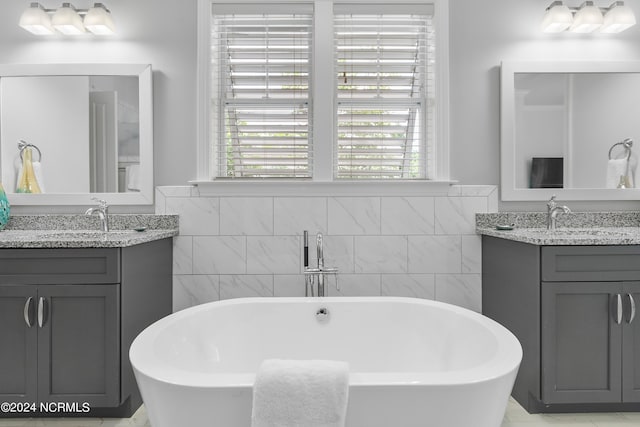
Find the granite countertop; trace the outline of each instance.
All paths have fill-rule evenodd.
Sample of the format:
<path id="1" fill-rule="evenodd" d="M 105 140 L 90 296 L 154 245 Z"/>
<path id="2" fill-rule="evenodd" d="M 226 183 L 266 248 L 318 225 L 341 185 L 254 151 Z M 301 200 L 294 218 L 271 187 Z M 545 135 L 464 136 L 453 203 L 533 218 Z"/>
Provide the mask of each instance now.
<path id="1" fill-rule="evenodd" d="M 477 228 L 477 233 L 490 236 L 537 245 L 640 245 L 640 228 L 634 227 L 595 227 L 593 228 L 558 228 L 554 231 L 550 231 L 545 228 L 515 228 L 512 230 L 497 230 L 494 228 Z"/>
<path id="2" fill-rule="evenodd" d="M 537 245 L 640 245 L 640 212 L 582 212 L 567 214 L 563 214 L 559 216 L 556 230 L 552 231 L 546 229 L 546 212 L 540 212 L 507 213 L 476 214 L 476 232 L 480 234 Z M 513 230 L 497 230 L 495 225 L 514 225 Z"/>
<path id="3" fill-rule="evenodd" d="M 98 218 L 81 215 L 28 215 L 12 216 L 6 228 L 0 232 L 0 248 L 89 248 L 126 247 L 171 237 L 178 235 L 178 215 L 131 215 L 111 214 L 110 219 L 110 232 L 101 232 Z"/>

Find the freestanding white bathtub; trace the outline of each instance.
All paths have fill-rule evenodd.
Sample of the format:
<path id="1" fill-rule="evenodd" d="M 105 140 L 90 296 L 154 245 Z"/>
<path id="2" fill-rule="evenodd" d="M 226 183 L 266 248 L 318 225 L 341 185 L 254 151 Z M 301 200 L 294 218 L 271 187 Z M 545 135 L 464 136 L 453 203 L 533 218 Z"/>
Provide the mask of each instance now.
<path id="1" fill-rule="evenodd" d="M 500 427 L 522 355 L 520 344 L 507 329 L 480 314 L 444 303 L 408 298 L 375 297 L 331 298 L 247 298 L 208 303 L 175 313 L 151 325 L 138 336 L 131 346 L 130 357 L 152 427 L 249 427 L 251 423 L 252 387 L 258 366 L 266 358 L 343 360 L 350 364 L 350 385 L 346 427 Z"/>

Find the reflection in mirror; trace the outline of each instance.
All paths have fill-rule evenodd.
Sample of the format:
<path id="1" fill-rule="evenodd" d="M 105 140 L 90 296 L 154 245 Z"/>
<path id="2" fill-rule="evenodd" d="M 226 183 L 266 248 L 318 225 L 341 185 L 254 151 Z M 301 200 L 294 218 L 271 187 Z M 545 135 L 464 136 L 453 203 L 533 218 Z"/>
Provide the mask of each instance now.
<path id="1" fill-rule="evenodd" d="M 621 145 L 613 146 L 624 139 L 640 137 L 640 107 L 637 101 L 640 97 L 640 73 L 516 73 L 515 78 L 515 107 L 516 123 L 515 130 L 517 169 L 516 188 L 618 188 L 621 176 L 626 177 L 627 187 L 634 187 L 637 164 L 637 155 L 632 146 L 627 149 Z"/>
<path id="2" fill-rule="evenodd" d="M 0 150 L 3 184 L 14 204 L 87 204 L 90 195 L 96 195 L 111 204 L 149 204 L 153 201 L 151 68 L 147 65 L 121 64 L 66 64 L 62 65 L 0 65 Z M 42 194 L 22 194 L 39 192 L 24 188 L 24 171 L 32 168 Z M 30 156 L 32 165 L 25 165 Z"/>
<path id="3" fill-rule="evenodd" d="M 553 193 L 566 200 L 618 200 L 640 198 L 637 171 L 640 146 L 640 103 L 640 63 L 624 63 L 544 63 L 502 63 L 501 126 L 501 192 L 503 200 L 547 200 Z M 634 147 L 633 140 L 639 141 Z"/>
<path id="4" fill-rule="evenodd" d="M 131 76 L 39 76 L 19 77 L 4 77 L 0 82 L 0 100 L 2 107 L 0 114 L 2 149 L 2 181 L 8 193 L 19 192 L 18 177 L 23 168 L 24 154 L 17 142 L 24 141 L 32 145 L 32 159 L 40 171 L 37 177 L 39 186 L 43 193 L 86 193 L 140 191 L 136 179 L 139 168 L 139 131 L 138 78 Z M 11 141 L 17 141 L 12 147 Z"/>

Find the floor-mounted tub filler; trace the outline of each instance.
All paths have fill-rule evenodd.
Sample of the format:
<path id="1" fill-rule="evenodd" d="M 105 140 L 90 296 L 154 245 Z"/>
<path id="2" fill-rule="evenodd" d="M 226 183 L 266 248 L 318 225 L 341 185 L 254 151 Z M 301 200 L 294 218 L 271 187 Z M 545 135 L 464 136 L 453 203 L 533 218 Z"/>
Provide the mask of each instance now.
<path id="1" fill-rule="evenodd" d="M 228 300 L 200 305 L 173 314 L 151 325 L 136 338 L 130 349 L 130 357 L 152 427 L 190 426 L 247 427 L 251 426 L 252 388 L 258 367 L 264 359 L 322 359 L 349 362 L 349 394 L 346 427 L 500 427 L 522 356 L 520 344 L 507 329 L 480 314 L 458 307 L 438 302 L 409 298 L 380 297 L 324 298 L 252 298 Z"/>

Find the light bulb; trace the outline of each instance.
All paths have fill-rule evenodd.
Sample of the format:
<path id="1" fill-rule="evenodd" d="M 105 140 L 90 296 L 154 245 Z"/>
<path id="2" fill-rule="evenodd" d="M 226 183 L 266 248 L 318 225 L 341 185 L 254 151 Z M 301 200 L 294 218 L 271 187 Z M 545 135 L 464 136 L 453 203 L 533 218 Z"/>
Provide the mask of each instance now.
<path id="1" fill-rule="evenodd" d="M 604 22 L 600 31 L 604 33 L 616 33 L 621 32 L 631 27 L 636 24 L 636 19 L 632 10 L 627 6 L 625 6 L 623 1 L 616 1 L 609 8 L 604 17 Z"/>
<path id="2" fill-rule="evenodd" d="M 77 35 L 84 34 L 86 31 L 84 27 L 82 19 L 73 6 L 69 3 L 65 3 L 53 14 L 52 21 L 53 27 L 61 33 L 67 35 Z"/>
<path id="3" fill-rule="evenodd" d="M 556 33 L 564 31 L 571 26 L 573 19 L 573 15 L 569 8 L 562 3 L 562 1 L 554 1 L 546 10 L 541 27 L 543 32 L 552 33 Z"/>
<path id="4" fill-rule="evenodd" d="M 31 3 L 30 7 L 24 11 L 19 20 L 19 26 L 32 33 L 38 35 L 50 35 L 56 33 L 52 25 L 50 17 L 42 6 L 38 3 Z"/>
<path id="5" fill-rule="evenodd" d="M 570 31 L 580 33 L 587 33 L 592 32 L 601 27 L 603 23 L 603 16 L 599 8 L 594 5 L 593 1 L 585 1 L 576 13 L 574 17 L 573 23 L 569 29 Z"/>
<path id="6" fill-rule="evenodd" d="M 98 35 L 111 35 L 115 33 L 115 25 L 110 12 L 102 3 L 96 3 L 93 7 L 88 10 L 84 20 L 84 25 L 91 33 Z"/>

